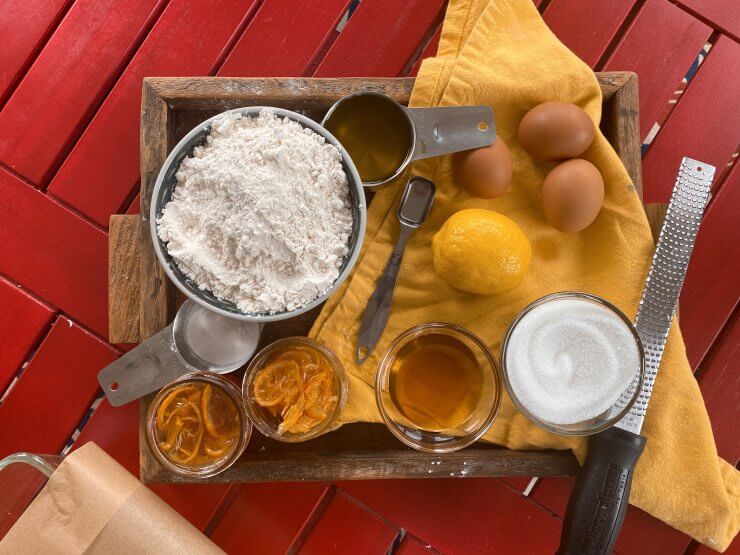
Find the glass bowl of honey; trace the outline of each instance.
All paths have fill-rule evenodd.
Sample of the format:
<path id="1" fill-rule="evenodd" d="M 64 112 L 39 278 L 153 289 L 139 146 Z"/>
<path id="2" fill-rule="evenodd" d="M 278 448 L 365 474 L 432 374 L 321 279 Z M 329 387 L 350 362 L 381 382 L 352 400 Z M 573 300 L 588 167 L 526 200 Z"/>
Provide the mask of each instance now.
<path id="1" fill-rule="evenodd" d="M 376 377 L 376 399 L 379 410 L 389 430 L 405 444 L 420 451 L 442 453 L 459 450 L 475 442 L 489 429 L 499 411 L 502 387 L 498 366 L 491 351 L 476 335 L 462 327 L 445 323 L 432 322 L 419 325 L 408 330 L 394 340 L 382 358 Z"/>
<path id="2" fill-rule="evenodd" d="M 169 470 L 183 476 L 201 478 L 213 476 L 227 469 L 242 455 L 250 439 L 252 426 L 246 415 L 238 387 L 225 377 L 215 374 L 198 372 L 185 375 L 172 382 L 160 390 L 148 408 L 146 422 L 146 440 L 149 448 L 159 463 Z"/>
<path id="3" fill-rule="evenodd" d="M 252 359 L 245 374 L 242 389 L 242 395 L 248 416 L 260 432 L 269 437 L 282 442 L 299 442 L 309 440 L 333 429 L 347 398 L 348 386 L 342 363 L 333 351 L 317 341 L 304 337 L 288 337 L 277 341 L 267 346 Z"/>

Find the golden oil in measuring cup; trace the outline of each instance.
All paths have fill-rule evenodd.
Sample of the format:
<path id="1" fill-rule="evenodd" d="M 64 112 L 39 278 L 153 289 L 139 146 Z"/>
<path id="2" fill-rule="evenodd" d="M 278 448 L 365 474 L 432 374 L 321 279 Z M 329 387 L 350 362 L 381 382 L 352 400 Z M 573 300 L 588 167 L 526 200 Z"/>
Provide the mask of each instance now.
<path id="1" fill-rule="evenodd" d="M 401 107 L 392 100 L 380 95 L 368 94 L 349 97 L 338 103 L 324 123 L 325 127 L 335 136 L 348 152 L 355 164 L 364 183 L 382 182 L 392 177 L 403 166 L 413 147 L 413 128 L 410 120 Z"/>
<path id="2" fill-rule="evenodd" d="M 478 406 L 484 383 L 483 372 L 472 350 L 457 338 L 441 333 L 431 333 L 411 340 L 398 351 L 390 368 L 389 393 L 396 408 L 418 428 L 433 432 L 456 429 L 469 419 Z"/>

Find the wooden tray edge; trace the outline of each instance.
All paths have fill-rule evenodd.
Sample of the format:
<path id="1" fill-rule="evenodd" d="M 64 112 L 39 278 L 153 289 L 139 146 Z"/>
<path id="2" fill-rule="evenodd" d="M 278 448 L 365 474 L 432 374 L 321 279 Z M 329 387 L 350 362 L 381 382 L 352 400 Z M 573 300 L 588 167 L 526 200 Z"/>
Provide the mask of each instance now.
<path id="1" fill-rule="evenodd" d="M 407 100 L 413 86 L 413 78 L 367 79 L 309 79 L 197 78 L 146 78 L 144 82 L 142 100 L 142 177 L 140 245 L 142 249 L 140 267 L 141 284 L 139 322 L 141 339 L 146 339 L 167 324 L 173 307 L 173 289 L 157 262 L 148 234 L 149 199 L 157 173 L 167 155 L 167 121 L 173 109 L 203 109 L 204 99 L 215 98 L 224 102 L 224 110 L 242 98 L 247 99 L 279 93 L 286 99 L 294 98 L 296 92 L 309 93 L 340 84 L 350 92 L 361 82 L 364 88 L 389 93 L 398 100 Z M 219 482 L 338 480 L 381 478 L 435 478 L 461 475 L 465 462 L 474 467 L 465 476 L 553 476 L 574 474 L 579 466 L 570 452 L 469 449 L 443 456 L 402 450 L 341 454 L 341 461 L 336 453 L 302 453 L 282 454 L 278 457 L 251 458 L 246 455 L 231 469 L 207 481 Z M 633 72 L 597 72 L 604 100 L 604 114 L 614 129 L 613 144 L 642 199 L 637 78 Z M 142 481 L 164 483 L 203 482 L 199 480 L 188 480 L 166 471 L 149 455 L 143 432 L 143 423 L 151 396 L 140 400 L 140 465 Z M 325 102 L 337 97 L 335 92 L 321 100 Z M 647 213 L 660 215 L 661 211 L 645 209 Z M 402 461 L 408 461 L 412 468 L 406 468 Z M 305 472 L 308 464 L 314 472 Z"/>

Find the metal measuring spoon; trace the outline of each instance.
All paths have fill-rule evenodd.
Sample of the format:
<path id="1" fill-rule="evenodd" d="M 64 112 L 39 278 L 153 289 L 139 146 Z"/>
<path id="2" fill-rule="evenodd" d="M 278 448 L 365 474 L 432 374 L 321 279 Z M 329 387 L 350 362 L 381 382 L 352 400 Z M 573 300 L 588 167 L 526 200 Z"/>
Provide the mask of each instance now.
<path id="1" fill-rule="evenodd" d="M 197 371 L 207 371 L 221 374 L 231 372 L 243 366 L 256 351 L 263 325 L 259 323 L 237 320 L 225 317 L 188 299 L 180 308 L 171 324 L 139 346 L 121 357 L 98 373 L 98 380 L 111 406 L 120 406 L 161 388 L 180 376 Z"/>
<path id="2" fill-rule="evenodd" d="M 396 282 L 405 248 L 411 233 L 423 224 L 430 210 L 434 197 L 436 188 L 433 182 L 425 178 L 416 176 L 410 179 L 405 188 L 398 209 L 398 217 L 401 225 L 399 237 L 389 260 L 366 307 L 361 323 L 358 340 L 357 363 L 362 364 L 369 357 L 379 340 L 386 325 L 390 311 Z"/>

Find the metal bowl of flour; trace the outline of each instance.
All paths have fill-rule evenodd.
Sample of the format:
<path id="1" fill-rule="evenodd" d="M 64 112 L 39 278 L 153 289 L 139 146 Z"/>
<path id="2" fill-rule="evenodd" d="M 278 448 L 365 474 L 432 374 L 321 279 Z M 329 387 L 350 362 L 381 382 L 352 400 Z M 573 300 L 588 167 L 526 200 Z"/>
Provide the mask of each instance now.
<path id="1" fill-rule="evenodd" d="M 165 205 L 170 201 L 174 189 L 177 183 L 175 175 L 183 159 L 191 155 L 195 147 L 204 144 L 210 131 L 213 118 L 206 120 L 183 137 L 166 159 L 154 185 L 149 217 L 151 234 L 156 254 L 167 275 L 183 293 L 194 301 L 222 315 L 236 319 L 260 322 L 267 322 L 284 320 L 307 312 L 324 302 L 347 278 L 358 258 L 366 228 L 367 206 L 360 176 L 348 153 L 331 133 L 318 123 L 298 113 L 280 108 L 258 106 L 233 109 L 224 113 L 239 113 L 255 118 L 263 108 L 269 110 L 279 116 L 291 119 L 316 132 L 341 151 L 343 168 L 347 176 L 353 217 L 353 227 L 348 244 L 348 253 L 341 266 L 339 276 L 325 294 L 306 305 L 293 310 L 276 313 L 247 313 L 238 309 L 235 304 L 216 297 L 211 291 L 200 289 L 198 285 L 181 271 L 167 251 L 166 244 L 158 237 L 157 222 Z"/>

